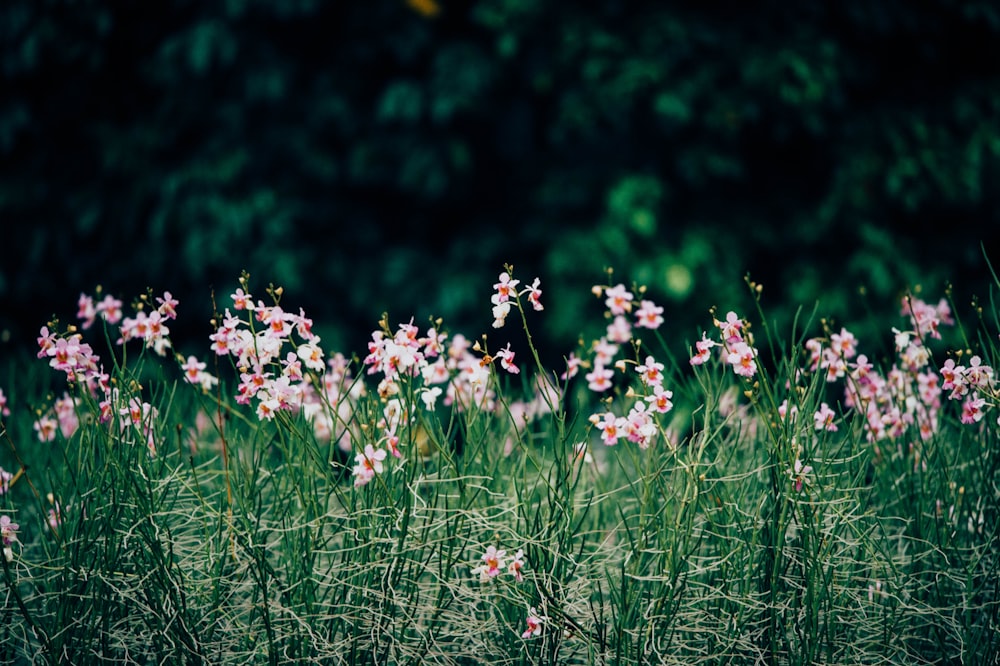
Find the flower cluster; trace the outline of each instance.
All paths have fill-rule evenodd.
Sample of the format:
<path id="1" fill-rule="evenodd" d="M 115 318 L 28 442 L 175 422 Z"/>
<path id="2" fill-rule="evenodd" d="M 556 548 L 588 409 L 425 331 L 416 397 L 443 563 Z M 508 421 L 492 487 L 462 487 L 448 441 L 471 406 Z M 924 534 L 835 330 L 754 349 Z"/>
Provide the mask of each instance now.
<path id="1" fill-rule="evenodd" d="M 722 352 L 722 357 L 726 364 L 731 366 L 735 374 L 749 379 L 755 376 L 758 370 L 757 361 L 757 351 L 753 345 L 752 337 L 745 331 L 746 323 L 733 311 L 728 311 L 725 322 L 714 318 L 714 324 L 719 330 L 719 342 L 708 339 L 704 333 L 702 339 L 695 343 L 695 352 L 690 359 L 690 364 L 695 366 L 704 364 L 711 357 L 711 349 L 718 347 Z"/>
<path id="2" fill-rule="evenodd" d="M 901 437 L 910 425 L 918 426 L 921 437 L 926 440 L 937 432 L 940 388 L 935 374 L 928 367 L 930 356 L 921 336 L 894 331 L 898 361 L 885 376 L 876 370 L 865 354 L 858 354 L 856 336 L 842 327 L 840 332 L 831 334 L 828 338 L 814 338 L 806 341 L 805 346 L 809 354 L 809 371 L 822 372 L 828 383 L 844 381 L 844 406 L 863 415 L 867 440 L 876 443 L 884 439 Z M 824 403 L 814 415 L 815 428 L 831 430 L 835 427 L 833 410 Z"/>
<path id="3" fill-rule="evenodd" d="M 599 430 L 604 445 L 613 446 L 622 438 L 637 444 L 642 448 L 648 448 L 659 432 L 659 426 L 656 420 L 656 414 L 665 414 L 673 409 L 673 392 L 663 387 L 663 365 L 655 360 L 654 356 L 647 356 L 643 364 L 636 366 L 635 370 L 644 393 L 638 394 L 631 387 L 627 395 L 636 399 L 625 416 L 617 416 L 611 411 L 592 414 L 589 418 L 592 425 Z"/>
<path id="4" fill-rule="evenodd" d="M 935 307 L 913 297 L 903 299 L 901 314 L 908 317 L 913 327 L 903 330 L 893 329 L 896 360 L 885 374 L 878 372 L 866 355 L 858 353 L 856 337 L 845 328 L 824 338 L 813 338 L 806 342 L 810 370 L 823 372 L 827 382 L 844 381 L 844 405 L 862 415 L 867 438 L 872 443 L 903 437 L 909 427 L 915 427 L 922 441 L 930 438 L 938 431 L 941 418 L 941 392 L 949 390 L 948 399 L 963 401 L 962 423 L 975 423 L 982 418 L 987 396 L 995 396 L 995 382 L 993 369 L 983 364 L 979 356 L 970 357 L 968 366 L 959 365 L 952 359 L 946 360 L 938 374 L 931 366 L 931 353 L 926 341 L 941 338 L 940 327 L 954 323 L 947 302 L 942 299 Z M 836 430 L 835 413 L 824 402 L 814 416 L 816 429 Z"/>
<path id="5" fill-rule="evenodd" d="M 986 396 L 992 400 L 996 398 L 996 381 L 993 368 L 982 364 L 982 359 L 978 356 L 971 356 L 968 366 L 957 365 L 953 359 L 947 359 L 940 370 L 942 379 L 941 390 L 949 391 L 948 400 L 962 400 L 961 421 L 966 424 L 979 422 L 983 417 L 987 402 Z"/>
<path id="6" fill-rule="evenodd" d="M 157 307 L 148 313 L 140 304 L 134 317 L 123 317 L 122 302 L 110 295 L 106 295 L 98 302 L 90 295 L 83 293 L 79 295 L 77 316 L 84 330 L 89 329 L 99 316 L 110 325 L 120 324 L 121 337 L 116 341 L 120 344 L 135 339 L 142 340 L 147 348 L 151 348 L 159 355 L 163 356 L 171 345 L 169 338 L 169 329 L 166 322 L 177 318 L 176 307 L 179 303 L 168 291 L 156 299 Z"/>
<path id="7" fill-rule="evenodd" d="M 493 327 L 498 328 L 503 327 L 511 310 L 512 298 L 516 300 L 517 297 L 526 295 L 528 301 L 537 312 L 544 309 L 540 299 L 542 292 L 539 287 L 540 279 L 536 277 L 532 284 L 519 292 L 517 288 L 520 284 L 519 280 L 513 279 L 509 272 L 505 271 L 499 275 L 499 281 L 493 285 L 495 292 L 490 299 L 493 305 L 492 312 L 494 318 Z"/>
<path id="8" fill-rule="evenodd" d="M 518 582 L 523 581 L 523 569 L 525 562 L 523 549 L 518 549 L 514 555 L 509 557 L 506 551 L 491 545 L 487 547 L 481 558 L 482 563 L 472 569 L 472 574 L 478 576 L 480 582 L 487 583 L 506 571 Z"/>
<path id="9" fill-rule="evenodd" d="M 322 351 L 318 345 L 320 340 L 312 331 L 312 321 L 300 310 L 298 314 L 285 311 L 276 303 L 270 307 L 260 300 L 256 301 L 240 287 L 231 296 L 236 316 L 227 307 L 217 330 L 209 338 L 212 342 L 211 349 L 219 356 L 232 356 L 240 375 L 236 398 L 238 404 L 255 403 L 257 416 L 261 420 L 272 420 L 279 410 L 296 411 L 304 404 L 304 367 L 315 372 L 323 372 L 325 368 Z M 280 289 L 273 292 L 276 297 L 280 296 Z M 246 286 L 245 278 L 241 278 L 241 285 Z"/>
<path id="10" fill-rule="evenodd" d="M 365 392 L 365 385 L 352 377 L 347 359 L 339 352 L 326 359 L 320 344 L 321 340 L 312 330 L 313 323 L 300 307 L 298 313 L 287 311 L 280 306 L 281 287 L 271 290 L 275 303 L 270 307 L 247 291 L 247 277 L 243 276 L 237 289 L 230 295 L 232 309 L 226 308 L 215 332 L 209 336 L 211 350 L 218 356 L 230 356 L 241 378 L 235 398 L 238 404 L 253 404 L 259 421 L 271 421 L 281 412 L 301 413 L 311 425 L 317 439 L 336 442 L 340 450 L 351 451 L 354 432 L 350 429 L 356 405 Z M 214 385 L 217 379 L 205 371 L 205 364 L 189 356 L 182 366 L 186 381 L 206 389 Z"/>
<path id="11" fill-rule="evenodd" d="M 585 376 L 590 390 L 599 393 L 607 391 L 614 385 L 614 360 L 623 345 L 633 342 L 635 338 L 634 328 L 658 329 L 664 320 L 662 316 L 663 308 L 646 299 L 635 300 L 634 294 L 626 288 L 623 283 L 612 286 L 595 285 L 592 289 L 592 293 L 599 298 L 603 297 L 606 310 L 606 316 L 610 321 L 605 332 L 592 346 L 590 360 L 579 359 L 572 353 L 567 360 L 567 368 L 560 378 L 566 380 L 572 378 L 578 373 L 580 367 L 593 367 Z M 634 325 L 627 315 L 633 314 L 634 309 Z"/>
<path id="12" fill-rule="evenodd" d="M 434 412 L 439 402 L 458 411 L 474 409 L 493 413 L 499 407 L 491 380 L 490 366 L 496 361 L 500 368 L 513 375 L 520 372 L 510 343 L 490 356 L 478 342 L 473 343 L 460 333 L 451 337 L 436 326 L 428 328 L 423 335 L 412 319 L 392 332 L 384 319 L 380 329 L 373 331 L 363 363 L 368 375 L 381 375 L 377 391 L 383 404 L 382 417 L 377 424 L 382 436 L 376 446 L 368 444 L 364 453 L 357 454 L 354 470 L 356 485 L 364 485 L 382 471 L 386 450 L 397 458 L 403 457 L 398 447 L 404 427 L 422 439 L 427 433 L 419 427 L 418 411 Z M 495 285 L 492 298 L 495 328 L 502 326 L 518 296 L 525 295 L 535 310 L 543 310 L 538 279 L 519 293 L 520 281 L 504 271 Z M 559 399 L 548 382 L 538 381 L 534 398 L 529 401 L 512 401 L 507 408 L 515 427 L 522 427 L 550 409 Z M 408 396 L 416 396 L 420 399 L 411 403 Z M 513 447 L 509 437 L 507 452 Z"/>

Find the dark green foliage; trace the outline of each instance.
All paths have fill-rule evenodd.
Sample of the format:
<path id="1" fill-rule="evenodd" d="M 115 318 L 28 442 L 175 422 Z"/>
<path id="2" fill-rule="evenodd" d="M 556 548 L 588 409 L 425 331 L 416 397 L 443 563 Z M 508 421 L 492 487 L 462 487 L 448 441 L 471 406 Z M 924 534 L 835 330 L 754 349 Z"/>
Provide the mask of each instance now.
<path id="1" fill-rule="evenodd" d="M 984 285 L 985 269 L 980 243 L 1000 221 L 1000 11 L 992 3 L 863 1 L 831 3 L 697 4 L 609 1 L 581 4 L 522 0 L 440 1 L 440 13 L 427 16 L 402 0 L 365 2 L 130 2 L 9 0 L 0 7 L 0 247 L 0 328 L 10 345 L 27 345 L 47 317 L 99 283 L 128 300 L 147 286 L 174 291 L 195 322 L 208 320 L 212 286 L 221 304 L 244 267 L 260 282 L 282 284 L 324 329 L 326 344 L 357 350 L 384 309 L 396 320 L 440 314 L 459 329 L 487 328 L 489 285 L 505 260 L 542 277 L 551 326 L 541 343 L 564 355 L 577 337 L 588 284 L 609 264 L 651 287 L 651 298 L 672 304 L 667 321 L 691 335 L 708 307 L 737 300 L 747 271 L 768 290 L 777 318 L 822 297 L 825 312 L 842 317 L 863 312 L 856 293 L 863 285 L 880 310 L 916 282 L 938 293 L 949 278 L 966 294 Z M 175 333 L 191 335 L 200 354 L 208 324 Z"/>

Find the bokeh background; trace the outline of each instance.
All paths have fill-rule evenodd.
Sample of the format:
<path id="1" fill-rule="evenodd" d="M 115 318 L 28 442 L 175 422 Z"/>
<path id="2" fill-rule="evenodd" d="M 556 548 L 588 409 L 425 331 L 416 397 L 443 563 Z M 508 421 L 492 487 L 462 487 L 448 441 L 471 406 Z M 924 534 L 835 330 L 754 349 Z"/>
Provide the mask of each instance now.
<path id="1" fill-rule="evenodd" d="M 360 352 L 384 310 L 392 323 L 435 315 L 471 337 L 490 329 L 489 293 L 505 261 L 525 280 L 541 276 L 547 310 L 537 333 L 544 346 L 564 354 L 582 332 L 603 322 L 590 289 L 613 266 L 616 280 L 646 283 L 676 336 L 693 339 L 711 307 L 747 306 L 745 274 L 764 284 L 768 314 L 787 322 L 800 304 L 840 320 L 892 321 L 900 293 L 918 284 L 935 302 L 950 281 L 960 302 L 989 294 L 986 250 L 1000 223 L 1000 6 L 992 2 L 873 0 L 791 3 L 495 0 L 219 1 L 3 0 L 0 17 L 0 350 L 32 345 L 38 327 L 54 314 L 71 320 L 79 293 L 100 286 L 127 301 L 147 288 L 171 290 L 182 302 L 174 334 L 179 346 L 206 353 L 212 289 L 223 302 L 245 268 L 259 294 L 269 282 L 285 287 L 285 303 L 312 316 L 329 349 Z"/>

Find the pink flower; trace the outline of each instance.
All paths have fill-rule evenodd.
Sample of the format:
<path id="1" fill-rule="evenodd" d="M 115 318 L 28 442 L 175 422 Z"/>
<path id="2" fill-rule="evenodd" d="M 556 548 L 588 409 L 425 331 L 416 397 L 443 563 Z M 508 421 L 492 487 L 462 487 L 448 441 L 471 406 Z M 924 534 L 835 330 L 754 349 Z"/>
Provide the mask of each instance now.
<path id="1" fill-rule="evenodd" d="M 506 565 L 506 551 L 491 545 L 487 547 L 485 552 L 481 558 L 482 564 L 472 569 L 473 574 L 478 576 L 481 582 L 486 582 L 500 574 Z"/>
<path id="2" fill-rule="evenodd" d="M 540 299 L 542 292 L 539 288 L 540 281 L 538 277 L 536 277 L 531 285 L 523 293 L 527 293 L 527 299 L 536 311 L 540 311 L 544 309 L 543 305 L 540 303 Z"/>
<path id="3" fill-rule="evenodd" d="M 638 402 L 634 404 L 625 420 L 624 426 L 626 433 L 626 438 L 630 441 L 636 443 L 642 448 L 647 448 L 655 437 L 658 431 L 656 426 L 645 402 Z"/>
<path id="4" fill-rule="evenodd" d="M 968 400 L 963 403 L 963 409 L 960 421 L 964 424 L 971 424 L 980 421 L 983 417 L 983 413 L 982 409 L 985 403 L 984 399 L 976 397 L 976 398 Z"/>
<path id="5" fill-rule="evenodd" d="M 176 319 L 177 316 L 176 307 L 179 303 L 172 295 L 170 291 L 165 291 L 162 297 L 157 297 L 156 300 L 159 305 L 157 310 L 163 318 L 169 320 Z"/>
<path id="6" fill-rule="evenodd" d="M 577 357 L 572 351 L 566 359 L 566 371 L 560 375 L 560 379 L 565 381 L 575 376 L 578 372 L 583 360 Z"/>
<path id="7" fill-rule="evenodd" d="M 530 607 L 528 613 L 526 620 L 527 628 L 522 634 L 522 639 L 527 639 L 533 636 L 537 636 L 541 634 L 543 623 L 547 621 L 548 618 L 539 614 L 538 613 L 535 607 Z"/>
<path id="8" fill-rule="evenodd" d="M 506 347 L 500 350 L 496 354 L 496 356 L 500 361 L 502 368 L 513 374 L 517 374 L 521 371 L 514 363 L 515 352 L 510 350 L 510 343 L 508 343 Z"/>
<path id="9" fill-rule="evenodd" d="M 78 307 L 77 318 L 82 321 L 81 327 L 85 330 L 90 328 L 94 323 L 97 314 L 92 297 L 81 292 L 78 301 Z"/>
<path id="10" fill-rule="evenodd" d="M 8 399 L 4 393 L 2 389 L 0 389 L 0 417 L 10 415 L 10 410 L 8 406 Z"/>
<path id="11" fill-rule="evenodd" d="M 217 383 L 217 379 L 209 373 L 205 372 L 206 364 L 198 360 L 194 355 L 188 357 L 184 364 L 180 365 L 184 373 L 185 382 L 200 386 L 205 390 L 207 390 Z"/>
<path id="12" fill-rule="evenodd" d="M 838 428 L 834 421 L 836 417 L 836 413 L 831 409 L 827 403 L 823 402 L 819 410 L 814 413 L 814 426 L 816 430 L 824 430 L 832 432 L 836 432 Z"/>
<path id="13" fill-rule="evenodd" d="M 606 336 L 607 340 L 613 343 L 628 343 L 632 338 L 631 323 L 622 315 L 616 315 L 612 321 L 607 327 L 607 331 Z"/>
<path id="14" fill-rule="evenodd" d="M 384 449 L 375 449 L 371 444 L 367 444 L 363 452 L 359 453 L 355 456 L 355 466 L 353 472 L 355 477 L 354 486 L 359 487 L 363 486 L 370 482 L 376 475 L 383 472 L 383 462 L 387 455 Z"/>
<path id="15" fill-rule="evenodd" d="M 122 307 L 122 301 L 108 294 L 96 305 L 96 310 L 104 319 L 108 324 L 115 325 L 121 321 L 123 316 Z"/>
<path id="16" fill-rule="evenodd" d="M 788 470 L 788 474 L 793 481 L 796 492 L 801 492 L 804 485 L 809 485 L 812 481 L 807 477 L 814 470 L 810 465 L 803 465 L 802 460 L 796 459 L 794 463 L 793 468 Z"/>
<path id="17" fill-rule="evenodd" d="M 836 349 L 830 348 L 824 348 L 822 352 L 822 359 L 820 363 L 820 367 L 826 370 L 826 378 L 827 382 L 834 382 L 839 378 L 843 377 L 847 368 L 847 362 L 844 357 L 837 353 Z"/>
<path id="18" fill-rule="evenodd" d="M 10 546 L 13 542 L 17 541 L 17 532 L 19 529 L 19 525 L 12 522 L 10 518 L 6 515 L 2 515 L 0 518 L 0 538 L 4 546 Z"/>
<path id="19" fill-rule="evenodd" d="M 778 411 L 779 416 L 783 421 L 787 420 L 789 413 L 788 402 L 786 398 L 779 406 Z M 799 411 L 797 406 L 794 405 L 793 404 L 790 411 L 793 419 Z"/>
<path id="20" fill-rule="evenodd" d="M 725 322 L 716 321 L 716 326 L 721 330 L 723 340 L 728 344 L 738 343 L 743 341 L 743 337 L 742 333 L 743 327 L 743 323 L 735 312 L 731 311 L 727 313 L 727 317 Z"/>
<path id="21" fill-rule="evenodd" d="M 520 582 L 523 581 L 523 576 L 522 569 L 525 563 L 524 560 L 524 554 L 523 549 L 518 549 L 513 558 L 508 566 L 508 572 L 512 574 L 516 581 Z"/>
<path id="22" fill-rule="evenodd" d="M 711 349 L 718 344 L 717 343 L 706 338 L 704 334 L 703 335 L 702 340 L 695 342 L 696 352 L 691 358 L 689 363 L 692 365 L 701 365 L 709 359 L 711 353 Z"/>
<path id="23" fill-rule="evenodd" d="M 993 369 L 989 366 L 982 365 L 981 359 L 978 355 L 970 358 L 969 362 L 970 364 L 965 373 L 965 380 L 970 387 L 976 389 L 988 389 L 992 387 L 993 383 Z"/>
<path id="24" fill-rule="evenodd" d="M 656 362 L 653 356 L 647 356 L 643 365 L 636 366 L 636 370 L 640 375 L 644 384 L 648 386 L 657 386 L 662 384 L 663 378 L 662 371 L 664 368 L 663 364 Z"/>
<path id="25" fill-rule="evenodd" d="M 55 345 L 57 337 L 55 333 L 50 333 L 47 327 L 43 326 L 40 330 L 40 334 L 37 340 L 39 347 L 39 351 L 37 354 L 37 358 L 41 359 L 47 356 L 53 356 L 49 352 Z"/>
<path id="26" fill-rule="evenodd" d="M 653 394 L 645 397 L 645 400 L 659 413 L 666 413 L 672 410 L 673 406 L 672 399 L 672 391 L 663 389 L 662 385 L 657 385 L 653 387 Z"/>
<path id="27" fill-rule="evenodd" d="M 824 348 L 821 340 L 817 338 L 811 338 L 805 342 L 805 348 L 809 353 L 809 367 L 810 371 L 814 371 L 819 368 L 820 363 L 823 357 L 823 352 Z"/>
<path id="28" fill-rule="evenodd" d="M 640 307 L 635 313 L 637 326 L 654 330 L 658 328 L 665 321 L 662 316 L 663 308 L 648 300 L 641 300 Z"/>
<path id="29" fill-rule="evenodd" d="M 60 338 L 56 340 L 54 345 L 47 352 L 51 358 L 50 362 L 50 366 L 58 370 L 70 372 L 77 367 L 78 363 L 77 355 L 80 353 L 80 346 L 78 343 L 78 336 L 72 336 L 68 338 Z"/>
<path id="30" fill-rule="evenodd" d="M 605 366 L 610 364 L 619 351 L 619 346 L 615 344 L 610 343 L 606 338 L 602 337 L 594 346 L 594 359 L 595 365 Z"/>
<path id="31" fill-rule="evenodd" d="M 607 412 L 603 416 L 594 414 L 590 418 L 592 424 L 601 431 L 602 440 L 606 445 L 611 446 L 615 445 L 622 434 L 621 431 L 628 427 L 625 418 L 617 417 L 611 412 Z"/>
<path id="32" fill-rule="evenodd" d="M 239 310 L 253 310 L 252 298 L 250 294 L 245 293 L 242 288 L 237 288 L 231 297 L 234 302 L 234 309 Z"/>
<path id="33" fill-rule="evenodd" d="M 756 374 L 757 368 L 755 360 L 756 353 L 755 350 L 744 342 L 738 342 L 732 345 L 727 361 L 732 366 L 736 374 L 747 378 L 751 378 Z"/>
<path id="34" fill-rule="evenodd" d="M 605 368 L 600 365 L 596 365 L 593 370 L 585 375 L 588 382 L 588 386 L 592 391 L 601 392 L 608 390 L 612 387 L 612 379 L 614 375 L 614 370 Z"/>
<path id="35" fill-rule="evenodd" d="M 857 341 L 855 336 L 845 328 L 842 327 L 840 333 L 835 333 L 831 335 L 831 346 L 839 356 L 845 359 L 853 358 L 856 353 L 856 347 Z"/>
<path id="36" fill-rule="evenodd" d="M 56 420 L 48 416 L 43 416 L 38 418 L 33 425 L 33 429 L 37 432 L 38 439 L 42 442 L 50 442 L 54 440 L 58 429 L 58 424 Z"/>
<path id="37" fill-rule="evenodd" d="M 631 311 L 632 305 L 633 294 L 625 288 L 624 284 L 619 284 L 613 287 L 605 288 L 604 293 L 606 298 L 605 305 L 613 315 L 622 315 Z"/>
<path id="38" fill-rule="evenodd" d="M 516 289 L 520 282 L 519 280 L 512 280 L 510 275 L 506 272 L 502 272 L 499 276 L 499 282 L 492 285 L 496 291 L 491 300 L 496 305 L 508 302 L 511 297 L 516 293 Z"/>
<path id="39" fill-rule="evenodd" d="M 963 381 L 963 376 L 964 366 L 956 366 L 954 359 L 946 359 L 940 371 L 943 381 L 941 388 L 944 390 L 954 390 L 957 384 Z"/>

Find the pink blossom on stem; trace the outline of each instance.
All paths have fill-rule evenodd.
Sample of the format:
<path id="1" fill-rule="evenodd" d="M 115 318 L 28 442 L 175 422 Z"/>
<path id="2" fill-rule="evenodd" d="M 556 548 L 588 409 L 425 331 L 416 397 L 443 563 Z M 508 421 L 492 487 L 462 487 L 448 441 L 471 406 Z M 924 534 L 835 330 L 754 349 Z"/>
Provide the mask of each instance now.
<path id="1" fill-rule="evenodd" d="M 645 400 L 650 403 L 654 410 L 660 413 L 666 413 L 672 410 L 673 406 L 672 400 L 673 392 L 669 390 L 665 390 L 660 384 L 653 387 L 653 394 L 645 397 Z"/>
<path id="2" fill-rule="evenodd" d="M 742 321 L 735 312 L 729 311 L 724 322 L 716 320 L 715 324 L 721 331 L 721 338 L 728 344 L 738 343 L 743 341 L 742 331 L 744 326 Z"/>
<path id="3" fill-rule="evenodd" d="M 123 316 L 122 305 L 122 301 L 107 293 L 102 300 L 96 304 L 96 310 L 109 325 L 116 325 L 121 321 Z"/>
<path id="4" fill-rule="evenodd" d="M 663 378 L 662 372 L 664 368 L 663 364 L 656 362 L 653 356 L 647 356 L 644 363 L 636 367 L 636 372 L 640 374 L 641 379 L 646 386 L 657 386 L 662 384 Z"/>
<path id="5" fill-rule="evenodd" d="M 982 409 L 985 404 L 985 400 L 973 394 L 974 397 L 964 402 L 961 418 L 962 424 L 970 424 L 978 422 L 983 418 L 983 413 Z"/>
<path id="6" fill-rule="evenodd" d="M 593 415 L 589 418 L 593 425 L 601 431 L 601 438 L 605 445 L 612 446 L 616 444 L 618 440 L 622 435 L 622 431 L 627 427 L 627 423 L 625 419 L 621 417 L 616 417 L 612 412 L 608 412 L 602 415 Z"/>
<path id="7" fill-rule="evenodd" d="M 503 369 L 512 374 L 517 374 L 521 371 L 514 363 L 515 352 L 511 351 L 509 342 L 506 347 L 500 350 L 496 354 L 496 358 L 498 358 Z"/>
<path id="8" fill-rule="evenodd" d="M 839 429 L 834 421 L 836 414 L 827 403 L 823 402 L 820 406 L 820 409 L 813 414 L 815 430 L 825 430 L 831 432 L 835 432 Z"/>
<path id="9" fill-rule="evenodd" d="M 17 541 L 17 533 L 19 529 L 19 525 L 12 522 L 10 518 L 6 515 L 2 515 L 0 518 L 0 541 L 2 541 L 3 546 L 10 546 L 13 542 Z"/>
<path id="10" fill-rule="evenodd" d="M 355 466 L 353 472 L 355 478 L 354 483 L 354 487 L 360 487 L 365 485 L 371 481 L 377 475 L 383 472 L 383 462 L 387 455 L 384 449 L 375 449 L 371 444 L 367 444 L 363 452 L 359 453 L 355 456 Z"/>
<path id="11" fill-rule="evenodd" d="M 90 329 L 96 319 L 97 313 L 92 297 L 81 292 L 78 301 L 78 305 L 77 318 L 82 321 L 81 326 L 84 330 Z"/>
<path id="12" fill-rule="evenodd" d="M 53 356 L 49 352 L 54 346 L 56 342 L 57 336 L 54 332 L 50 332 L 46 326 L 41 327 L 39 336 L 37 339 L 39 350 L 36 357 L 40 359 L 48 356 Z"/>
<path id="13" fill-rule="evenodd" d="M 583 363 L 583 359 L 576 357 L 575 353 L 572 351 L 566 359 L 566 371 L 559 376 L 561 380 L 565 381 L 575 376 L 578 372 L 580 367 Z"/>
<path id="14" fill-rule="evenodd" d="M 727 358 L 727 362 L 733 366 L 734 372 L 738 375 L 748 378 L 752 378 L 756 373 L 757 369 L 755 358 L 756 354 L 755 350 L 744 342 L 737 342 L 730 347 L 730 352 Z"/>
<path id="15" fill-rule="evenodd" d="M 619 350 L 619 346 L 608 341 L 607 338 L 601 337 L 594 346 L 594 361 L 595 365 L 606 366 L 612 363 Z"/>
<path id="16" fill-rule="evenodd" d="M 812 483 L 809 477 L 813 470 L 811 466 L 803 464 L 801 460 L 796 459 L 792 468 L 787 471 L 794 484 L 795 492 L 801 492 L 804 486 Z"/>
<path id="17" fill-rule="evenodd" d="M 605 301 L 605 305 L 613 315 L 622 315 L 631 311 L 632 305 L 633 294 L 625 288 L 624 284 L 619 284 L 612 287 L 604 288 Z"/>
<path id="18" fill-rule="evenodd" d="M 657 329 L 663 324 L 664 320 L 662 316 L 663 308 L 648 300 L 640 300 L 640 308 L 635 312 L 636 320 L 636 326 L 653 330 Z"/>
<path id="19" fill-rule="evenodd" d="M 179 303 L 172 295 L 170 291 L 165 291 L 161 297 L 157 297 L 156 299 L 158 306 L 157 310 L 163 318 L 169 320 L 176 319 L 177 315 L 176 308 Z"/>
<path id="20" fill-rule="evenodd" d="M 611 342 L 620 344 L 627 343 L 632 339 L 632 334 L 631 325 L 627 319 L 622 315 L 616 315 L 613 319 L 611 323 L 607 326 L 606 335 L 607 340 Z"/>
<path id="21" fill-rule="evenodd" d="M 852 359 L 856 353 L 856 347 L 857 341 L 855 336 L 845 328 L 842 327 L 840 332 L 831 335 L 831 346 L 837 354 L 839 356 L 845 359 Z"/>
<path id="22" fill-rule="evenodd" d="M 625 427 L 626 439 L 637 444 L 642 448 L 647 448 L 655 437 L 658 431 L 657 427 L 645 402 L 636 402 L 630 410 L 625 420 Z"/>
<path id="23" fill-rule="evenodd" d="M 233 306 L 235 310 L 253 310 L 253 304 L 251 295 L 244 292 L 243 288 L 237 288 L 233 294 L 231 294 L 231 299 L 235 302 Z"/>
<path id="24" fill-rule="evenodd" d="M 606 368 L 600 365 L 596 365 L 591 372 L 587 373 L 585 377 L 588 382 L 588 386 L 591 391 L 600 392 L 609 390 L 612 386 L 612 379 L 614 375 L 614 371 L 610 368 Z"/>
<path id="25" fill-rule="evenodd" d="M 502 573 L 506 565 L 506 551 L 491 545 L 487 547 L 485 552 L 481 558 L 482 564 L 472 569 L 472 573 L 478 576 L 481 582 L 486 582 Z"/>
<path id="26" fill-rule="evenodd" d="M 537 311 L 542 311 L 544 308 L 540 301 L 540 299 L 542 292 L 539 287 L 540 280 L 537 276 L 531 285 L 521 293 L 526 293 L 528 302 L 532 305 L 533 309 Z"/>
<path id="27" fill-rule="evenodd" d="M 496 291 L 491 300 L 496 305 L 507 302 L 516 293 L 516 289 L 521 281 L 514 279 L 505 271 L 499 275 L 499 281 L 492 286 Z"/>
<path id="28" fill-rule="evenodd" d="M 548 618 L 539 614 L 535 607 L 530 607 L 528 613 L 526 620 L 527 628 L 522 634 L 522 639 L 527 639 L 541 634 L 543 624 L 546 622 Z"/>
<path id="29" fill-rule="evenodd" d="M 704 364 L 709 358 L 711 353 L 711 349 L 718 344 L 712 340 L 707 339 L 703 333 L 702 340 L 695 342 L 696 352 L 690 359 L 690 364 L 694 366 Z"/>
<path id="30" fill-rule="evenodd" d="M 524 560 L 524 553 L 523 549 L 518 549 L 508 566 L 508 572 L 519 582 L 523 581 L 523 575 L 522 570 L 525 563 Z"/>

